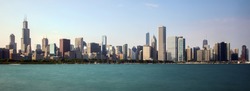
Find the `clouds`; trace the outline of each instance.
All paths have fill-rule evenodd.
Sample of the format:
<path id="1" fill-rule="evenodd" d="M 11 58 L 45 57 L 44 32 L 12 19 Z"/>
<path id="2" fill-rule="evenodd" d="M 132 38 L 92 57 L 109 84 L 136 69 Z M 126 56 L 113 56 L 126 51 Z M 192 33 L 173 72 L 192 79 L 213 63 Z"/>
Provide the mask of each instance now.
<path id="1" fill-rule="evenodd" d="M 146 7 L 153 8 L 158 8 L 160 6 L 158 4 L 150 3 L 146 3 L 144 4 Z"/>

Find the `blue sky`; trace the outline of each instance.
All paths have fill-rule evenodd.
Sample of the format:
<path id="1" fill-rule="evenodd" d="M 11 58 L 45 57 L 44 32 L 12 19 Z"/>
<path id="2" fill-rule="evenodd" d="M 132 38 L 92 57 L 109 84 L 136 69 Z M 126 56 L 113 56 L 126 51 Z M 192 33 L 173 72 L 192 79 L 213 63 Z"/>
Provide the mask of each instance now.
<path id="1" fill-rule="evenodd" d="M 20 48 L 20 43 L 22 31 L 22 23 L 25 15 L 28 17 L 29 27 L 31 32 L 32 42 L 32 47 L 34 48 L 36 44 L 41 44 L 42 38 L 47 36 L 49 43 L 58 43 L 60 38 L 67 38 L 71 39 L 71 43 L 74 44 L 74 38 L 79 37 L 83 37 L 86 42 L 94 42 L 101 43 L 102 35 L 107 35 L 108 39 L 108 44 L 117 45 L 129 44 L 129 47 L 145 44 L 145 37 L 147 32 L 149 32 L 151 38 L 154 34 L 158 39 L 158 27 L 164 25 L 167 29 L 167 36 L 184 36 L 186 39 L 186 45 L 192 47 L 197 46 L 201 46 L 203 38 L 207 38 L 211 47 L 214 46 L 214 43 L 223 41 L 231 43 L 231 48 L 240 48 L 244 44 L 250 47 L 250 41 L 248 40 L 250 32 L 250 0 L 0 0 L 0 29 L 1 33 L 0 40 L 0 47 L 5 47 L 9 42 L 9 36 L 12 32 L 16 37 L 17 47 Z"/>

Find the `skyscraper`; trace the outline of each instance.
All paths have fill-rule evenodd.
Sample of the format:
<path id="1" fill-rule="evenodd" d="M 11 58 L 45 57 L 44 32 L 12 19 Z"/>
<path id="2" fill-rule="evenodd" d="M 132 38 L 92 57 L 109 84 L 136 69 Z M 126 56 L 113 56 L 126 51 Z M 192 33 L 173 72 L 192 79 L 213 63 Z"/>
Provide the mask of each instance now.
<path id="1" fill-rule="evenodd" d="M 214 52 L 213 50 L 214 54 L 213 52 L 214 58 L 212 58 L 216 61 L 219 61 L 219 43 L 215 43 L 214 48 Z"/>
<path id="2" fill-rule="evenodd" d="M 127 56 L 128 44 L 124 44 L 122 48 L 123 48 L 123 60 L 127 60 Z"/>
<path id="3" fill-rule="evenodd" d="M 151 60 L 152 58 L 151 50 L 151 46 L 145 45 L 143 47 L 143 60 Z"/>
<path id="4" fill-rule="evenodd" d="M 122 54 L 123 53 L 122 48 L 122 46 L 116 46 L 116 55 Z"/>
<path id="5" fill-rule="evenodd" d="M 158 60 L 162 61 L 166 61 L 166 27 L 164 26 L 162 26 L 158 28 L 160 30 L 158 31 L 159 37 L 158 35 L 159 39 L 158 37 L 159 45 L 158 49 L 159 47 L 158 52 Z"/>
<path id="6" fill-rule="evenodd" d="M 31 45 L 30 31 L 28 27 L 28 22 L 26 18 L 25 18 L 23 22 L 22 36 L 21 41 L 21 50 L 23 53 L 27 53 L 28 45 Z"/>
<path id="7" fill-rule="evenodd" d="M 173 37 L 168 37 L 167 40 L 167 46 L 168 44 L 167 48 L 168 52 L 167 53 L 167 60 L 170 61 L 175 61 L 176 63 L 178 56 L 178 40 L 177 36 L 171 36 Z"/>
<path id="8" fill-rule="evenodd" d="M 48 39 L 47 38 L 43 38 L 42 41 L 42 51 L 45 52 L 48 48 L 47 49 L 48 43 Z"/>
<path id="9" fill-rule="evenodd" d="M 12 34 L 10 36 L 10 41 L 9 46 L 8 44 L 6 48 L 9 49 L 13 49 L 13 52 L 16 53 L 17 47 L 16 46 L 17 44 L 15 42 L 15 36 L 16 35 Z"/>
<path id="10" fill-rule="evenodd" d="M 146 33 L 146 45 L 148 45 L 149 47 L 150 43 L 150 33 L 148 33 L 150 32 Z"/>
<path id="11" fill-rule="evenodd" d="M 185 61 L 186 57 L 185 56 L 185 37 L 184 39 L 181 35 L 181 37 L 178 37 L 178 61 L 180 62 L 181 61 Z"/>
<path id="12" fill-rule="evenodd" d="M 142 49 L 143 51 L 143 46 L 138 45 L 137 47 L 136 56 L 136 60 L 138 61 L 143 59 L 143 54 Z"/>
<path id="13" fill-rule="evenodd" d="M 191 49 L 188 45 L 188 49 L 187 47 L 186 52 L 187 56 L 185 57 L 187 57 L 187 61 L 192 61 L 192 47 Z"/>
<path id="14" fill-rule="evenodd" d="M 244 64 L 246 60 L 247 61 L 249 60 L 248 57 L 249 59 L 248 54 L 249 56 L 248 52 L 248 49 L 245 44 L 244 46 L 243 44 L 242 48 L 241 59 L 243 62 Z"/>
<path id="15" fill-rule="evenodd" d="M 231 54 L 230 43 L 227 43 L 227 60 L 230 61 L 231 59 Z"/>
<path id="16" fill-rule="evenodd" d="M 57 48 L 55 43 L 51 43 L 53 44 L 50 44 L 50 55 L 53 56 L 57 56 L 57 52 L 56 54 Z"/>
<path id="17" fill-rule="evenodd" d="M 197 61 L 197 53 L 199 49 L 200 51 L 200 48 L 198 47 L 193 47 L 193 53 L 192 57 L 193 55 L 193 60 L 196 61 Z"/>
<path id="18" fill-rule="evenodd" d="M 71 47 L 70 43 L 70 39 L 60 39 L 60 49 L 61 57 L 65 58 L 64 57 L 64 53 L 70 51 L 70 45 Z"/>
<path id="19" fill-rule="evenodd" d="M 153 60 L 157 60 L 157 40 L 155 36 L 154 35 L 151 41 L 151 46 L 152 50 L 151 48 L 152 54 L 152 58 Z"/>
<path id="20" fill-rule="evenodd" d="M 137 52 L 136 54 L 137 50 L 136 47 L 133 47 L 132 50 L 132 55 L 131 59 L 134 60 L 136 60 Z"/>
<path id="21" fill-rule="evenodd" d="M 208 46 L 208 40 L 204 39 L 203 42 L 203 47 L 204 49 L 207 44 Z"/>
<path id="22" fill-rule="evenodd" d="M 83 42 L 83 38 L 81 37 L 79 38 L 75 38 L 75 50 L 80 51 L 82 54 L 83 50 L 83 45 L 84 47 Z"/>
<path id="23" fill-rule="evenodd" d="M 101 50 L 102 56 L 101 54 L 101 59 L 106 59 L 107 53 L 106 46 L 107 48 L 107 36 L 103 35 L 105 36 L 102 36 L 102 43 L 101 48 L 102 46 Z"/>
<path id="24" fill-rule="evenodd" d="M 219 61 L 227 61 L 227 44 L 228 43 L 223 42 L 219 43 L 219 49 L 218 47 L 219 51 L 218 49 L 219 56 L 218 54 Z"/>

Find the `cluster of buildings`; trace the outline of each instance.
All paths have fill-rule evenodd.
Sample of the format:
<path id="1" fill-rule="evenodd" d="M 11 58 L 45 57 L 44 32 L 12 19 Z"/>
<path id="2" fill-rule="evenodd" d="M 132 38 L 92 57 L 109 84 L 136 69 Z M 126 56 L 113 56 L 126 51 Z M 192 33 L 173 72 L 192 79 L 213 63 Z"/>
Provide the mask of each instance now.
<path id="1" fill-rule="evenodd" d="M 46 37 L 42 39 L 42 44 L 37 44 L 35 50 L 31 50 L 31 45 L 30 30 L 28 27 L 28 22 L 26 18 L 23 22 L 22 36 L 21 41 L 21 49 L 17 51 L 17 45 L 15 41 L 15 35 L 13 34 L 10 35 L 10 43 L 4 48 L 0 48 L 0 59 L 25 60 L 50 60 L 65 59 L 84 59 L 115 60 L 133 60 L 137 61 L 141 60 L 148 61 L 162 61 L 185 62 L 194 62 L 198 61 L 200 62 L 205 61 L 203 62 L 216 61 L 236 61 L 240 60 L 243 64 L 244 63 L 249 60 L 248 53 L 249 53 L 248 49 L 244 44 L 242 47 L 241 55 L 239 55 L 239 49 L 230 50 L 230 43 L 223 42 L 219 43 L 215 43 L 214 47 L 210 47 L 207 40 L 203 40 L 203 44 L 202 48 L 198 47 L 191 48 L 188 45 L 186 49 L 186 39 L 182 36 L 174 36 L 166 37 L 166 27 L 161 25 L 158 29 L 158 40 L 154 35 L 150 40 L 150 34 L 146 32 L 146 44 L 144 45 L 133 46 L 132 48 L 128 48 L 128 44 L 125 44 L 118 46 L 107 45 L 107 36 L 102 36 L 102 43 L 93 43 L 95 42 L 87 43 L 81 38 L 83 37 L 75 38 L 75 43 L 73 46 L 70 39 L 59 39 L 59 46 L 54 43 L 49 43 L 49 41 Z"/>

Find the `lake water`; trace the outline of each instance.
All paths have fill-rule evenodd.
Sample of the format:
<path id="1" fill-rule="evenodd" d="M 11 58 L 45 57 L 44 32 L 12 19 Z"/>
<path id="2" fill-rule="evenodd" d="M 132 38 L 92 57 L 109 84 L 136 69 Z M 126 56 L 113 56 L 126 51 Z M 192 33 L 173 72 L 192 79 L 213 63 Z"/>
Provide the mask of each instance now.
<path id="1" fill-rule="evenodd" d="M 100 64 L 96 65 L 92 64 L 87 64 L 83 65 L 79 64 L 54 64 L 52 65 L 0 65 L 0 91 L 250 91 L 250 65 L 189 65 L 167 64 Z"/>

